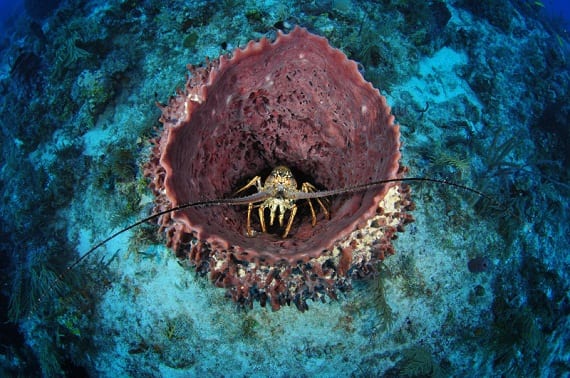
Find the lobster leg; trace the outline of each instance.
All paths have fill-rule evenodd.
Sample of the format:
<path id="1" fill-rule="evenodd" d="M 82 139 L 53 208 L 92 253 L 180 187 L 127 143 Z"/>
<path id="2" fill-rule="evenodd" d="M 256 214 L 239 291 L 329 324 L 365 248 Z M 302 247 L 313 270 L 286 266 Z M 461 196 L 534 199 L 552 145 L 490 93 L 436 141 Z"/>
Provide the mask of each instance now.
<path id="1" fill-rule="evenodd" d="M 290 231 L 294 218 L 297 212 L 297 207 L 294 203 L 291 207 L 290 212 L 290 214 L 286 229 L 285 230 L 283 235 L 282 236 L 283 239 L 285 239 Z"/>

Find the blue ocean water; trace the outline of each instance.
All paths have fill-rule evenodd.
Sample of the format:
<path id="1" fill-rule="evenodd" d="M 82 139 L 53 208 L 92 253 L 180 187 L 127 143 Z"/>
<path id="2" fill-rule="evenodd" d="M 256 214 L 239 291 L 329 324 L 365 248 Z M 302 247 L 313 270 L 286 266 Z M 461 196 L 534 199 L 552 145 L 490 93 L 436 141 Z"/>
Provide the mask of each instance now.
<path id="1" fill-rule="evenodd" d="M 19 1 L 10 1 L 2 0 L 0 3 L 0 31 L 2 31 L 2 40 L 5 40 L 6 34 L 10 32 L 13 21 L 20 15 L 24 12 L 23 6 L 23 2 Z"/>
<path id="2" fill-rule="evenodd" d="M 568 26 L 570 21 L 570 3 L 566 1 L 562 0 L 555 0 L 549 1 L 544 3 L 546 12 L 552 17 L 559 17 L 565 20 L 566 25 Z"/>
<path id="3" fill-rule="evenodd" d="M 2 0 L 0 3 L 0 20 L 3 24 L 8 19 L 16 17 L 18 12 L 23 10 L 23 1 L 12 1 Z"/>
<path id="4" fill-rule="evenodd" d="M 160 377 L 201 376 L 363 376 L 462 376 L 469 377 L 514 376 L 569 377 L 570 246 L 570 125 L 569 7 L 568 1 L 383 1 L 329 0 L 280 2 L 271 0 L 179 1 L 4 1 L 0 2 L 0 128 L 2 132 L 0 178 L 1 204 L 0 376 L 145 376 Z M 475 189 L 479 194 L 440 182 L 410 182 L 415 218 L 393 242 L 395 254 L 371 265 L 352 263 L 334 294 L 323 294 L 325 273 L 344 250 L 359 250 L 372 255 L 380 242 L 376 235 L 393 225 L 380 215 L 399 205 L 388 195 L 375 215 L 346 237 L 350 248 L 338 241 L 329 258 L 309 259 L 302 268 L 314 273 L 306 278 L 303 298 L 280 298 L 284 305 L 275 312 L 256 287 L 247 293 L 257 299 L 245 305 L 230 300 L 237 287 L 219 288 L 221 280 L 207 274 L 217 261 L 176 256 L 166 245 L 164 232 L 153 219 L 107 240 L 112 234 L 157 211 L 144 171 L 156 138 L 162 130 L 161 109 L 179 91 L 193 71 L 186 64 L 199 65 L 261 38 L 275 39 L 278 31 L 291 32 L 296 24 L 305 27 L 357 62 L 365 78 L 385 96 L 401 132 L 401 164 L 409 169 L 405 176 L 452 182 Z M 305 146 L 302 141 L 283 140 L 273 148 L 291 153 L 281 163 L 291 165 L 300 180 L 313 182 L 321 189 L 336 189 L 317 181 L 331 170 L 304 157 L 319 146 Z M 263 138 L 276 132 L 247 124 L 256 143 L 236 139 L 237 150 L 248 149 L 251 160 L 275 152 L 264 150 Z M 351 213 L 352 197 L 348 195 L 329 199 L 330 220 L 317 208 L 317 228 L 341 221 L 336 214 Z M 210 160 L 227 159 L 244 172 L 230 194 L 257 174 L 265 178 L 272 166 L 251 173 L 225 145 Z M 226 225 L 235 210 L 245 231 L 247 208 L 226 207 L 213 207 L 208 223 Z M 304 200 L 297 202 L 299 210 L 287 241 L 294 245 L 299 224 L 313 220 Z M 365 114 L 369 109 L 344 109 L 343 94 L 332 91 L 328 94 L 345 114 Z M 244 272 L 223 272 L 229 278 L 254 271 L 259 261 L 239 265 Z M 276 285 L 302 269 L 298 265 L 271 278 Z M 341 182 L 355 167 L 333 171 L 329 183 Z M 207 188 L 221 178 L 214 176 L 187 178 Z M 262 233 L 257 211 L 252 213 L 253 238 Z M 365 157 L 357 169 L 373 169 L 381 163 Z M 302 99 L 316 109 L 323 109 L 308 96 Z M 228 103 L 240 93 L 222 93 Z M 242 256 L 229 249 L 230 260 Z M 332 138 L 323 130 L 323 145 Z M 267 98 L 290 94 L 268 92 Z M 213 199 L 208 192 L 196 200 Z M 200 103 L 200 92 L 190 96 Z"/>

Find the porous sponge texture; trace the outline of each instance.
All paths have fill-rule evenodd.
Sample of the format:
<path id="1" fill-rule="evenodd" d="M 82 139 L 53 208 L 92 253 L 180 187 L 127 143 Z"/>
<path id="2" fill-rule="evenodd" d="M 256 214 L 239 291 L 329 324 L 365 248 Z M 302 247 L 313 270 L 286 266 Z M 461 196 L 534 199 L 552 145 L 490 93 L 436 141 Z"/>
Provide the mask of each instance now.
<path id="1" fill-rule="evenodd" d="M 210 66 L 207 73 L 200 73 L 205 79 L 197 89 L 195 83 L 189 82 L 188 95 L 175 99 L 179 106 L 170 106 L 163 118 L 166 128 L 170 129 L 161 163 L 167 170 L 166 191 L 174 205 L 200 200 L 230 196 L 240 181 L 281 164 L 302 172 L 319 186 L 330 189 L 396 177 L 400 155 L 399 128 L 394 123 L 385 99 L 360 74 L 355 63 L 348 60 L 343 53 L 331 47 L 324 38 L 309 34 L 306 30 L 299 28 L 287 35 L 281 35 L 272 43 L 265 39 L 250 43 L 242 50 L 237 50 L 232 58 L 221 57 L 218 63 Z M 273 235 L 261 235 L 255 238 L 245 237 L 243 210 L 229 207 L 186 209 L 181 218 L 200 239 L 212 242 L 227 241 L 220 246 L 240 245 L 251 254 L 262 254 L 268 259 L 301 253 L 314 257 L 323 249 L 329 248 L 339 236 L 353 230 L 361 219 L 369 218 L 388 187 L 379 187 L 372 191 L 332 202 L 332 222 L 320 223 L 314 228 L 307 222 L 295 224 L 294 240 L 281 240 Z"/>

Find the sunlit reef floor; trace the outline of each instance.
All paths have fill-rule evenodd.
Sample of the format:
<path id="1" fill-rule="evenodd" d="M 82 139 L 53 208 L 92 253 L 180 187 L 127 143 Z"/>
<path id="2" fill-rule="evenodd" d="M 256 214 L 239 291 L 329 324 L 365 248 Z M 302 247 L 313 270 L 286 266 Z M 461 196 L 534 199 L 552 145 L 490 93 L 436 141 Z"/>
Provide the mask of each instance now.
<path id="1" fill-rule="evenodd" d="M 24 68 L 2 71 L 2 127 L 4 134 L 2 179 L 3 249 L 11 253 L 10 321 L 18 323 L 27 343 L 24 352 L 2 352 L 1 367 L 5 373 L 37 368 L 49 377 L 72 365 L 83 367 L 94 376 L 338 376 L 559 376 L 570 373 L 568 270 L 569 264 L 568 155 L 566 142 L 569 108 L 568 44 L 525 14 L 530 6 L 488 2 L 491 9 L 470 13 L 469 1 L 448 1 L 449 15 L 437 6 L 394 4 L 381 6 L 357 1 L 319 1 L 306 5 L 251 1 L 197 2 L 192 6 L 147 2 L 140 6 L 130 2 L 89 3 L 72 13 L 66 6 L 41 26 L 48 40 L 15 38 L 29 29 L 23 20 L 2 63 L 13 62 L 23 48 L 33 52 L 43 63 L 37 66 L 46 80 L 38 84 Z M 174 258 L 151 225 L 144 225 L 111 241 L 57 281 L 53 276 L 102 238 L 149 213 L 153 201 L 139 168 L 147 157 L 160 112 L 153 102 L 163 101 L 184 83 L 185 63 L 197 64 L 255 39 L 296 22 L 323 36 L 363 65 L 365 75 L 386 96 L 401 127 L 403 163 L 410 168 L 409 176 L 428 176 L 462 183 L 488 193 L 494 200 L 487 200 L 457 188 L 434 184 L 412 184 L 416 219 L 395 242 L 397 254 L 386 259 L 375 277 L 354 283 L 354 290 L 326 303 L 311 303 L 304 314 L 289 306 L 275 313 L 256 304 L 252 310 L 240 312 L 221 290 Z M 492 266 L 482 273 L 469 272 L 468 260 L 487 256 Z"/>

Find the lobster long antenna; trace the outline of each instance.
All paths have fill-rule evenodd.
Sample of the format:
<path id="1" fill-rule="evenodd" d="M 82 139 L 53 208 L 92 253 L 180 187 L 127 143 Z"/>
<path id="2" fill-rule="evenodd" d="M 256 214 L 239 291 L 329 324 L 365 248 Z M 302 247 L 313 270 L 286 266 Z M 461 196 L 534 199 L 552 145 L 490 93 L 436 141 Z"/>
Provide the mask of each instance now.
<path id="1" fill-rule="evenodd" d="M 258 193 L 238 198 L 233 198 L 210 200 L 192 202 L 177 206 L 173 208 L 165 210 L 155 213 L 136 222 L 114 233 L 113 234 L 97 243 L 78 259 L 71 264 L 67 266 L 65 270 L 57 275 L 57 279 L 52 282 L 47 289 L 47 293 L 52 292 L 58 280 L 62 281 L 65 275 L 73 269 L 96 250 L 100 247 L 116 237 L 148 221 L 159 217 L 165 214 L 192 207 L 221 205 L 225 204 L 236 205 L 241 205 L 248 204 L 252 202 L 259 202 L 265 200 L 270 196 L 266 193 Z M 45 296 L 41 296 L 37 301 L 38 303 L 32 306 L 29 316 L 30 316 L 34 313 L 35 309 L 43 300 Z"/>
<path id="2" fill-rule="evenodd" d="M 70 271 L 96 250 L 100 247 L 116 237 L 142 224 L 159 217 L 165 214 L 181 210 L 192 207 L 222 205 L 226 204 L 233 205 L 244 205 L 253 202 L 259 202 L 269 198 L 268 194 L 262 192 L 243 197 L 209 200 L 186 203 L 172 208 L 155 213 L 136 222 L 114 233 L 113 234 L 97 243 L 78 259 L 70 265 L 66 267 L 66 271 Z M 62 272 L 59 277 L 63 276 Z"/>
<path id="3" fill-rule="evenodd" d="M 269 193 L 260 192 L 248 196 L 233 198 L 219 199 L 191 202 L 158 212 L 140 220 L 114 233 L 96 244 L 78 259 L 66 268 L 67 271 L 71 270 L 85 259 L 96 250 L 103 245 L 114 238 L 146 222 L 154 219 L 168 213 L 177 211 L 192 207 L 223 205 L 245 205 L 251 203 L 264 201 L 270 197 Z M 448 185 L 476 194 L 481 197 L 494 201 L 490 196 L 480 191 L 461 184 L 441 179 L 437 179 L 421 177 L 412 177 L 408 178 L 398 178 L 381 180 L 359 185 L 351 186 L 339 189 L 326 190 L 315 192 L 299 192 L 295 194 L 293 199 L 297 200 L 302 199 L 313 199 L 363 191 L 379 185 L 395 182 L 431 182 Z"/>
<path id="4" fill-rule="evenodd" d="M 58 280 L 62 280 L 66 273 L 73 269 L 101 246 L 118 236 L 144 223 L 157 218 L 165 214 L 193 207 L 224 205 L 245 205 L 263 201 L 271 197 L 270 193 L 262 192 L 242 197 L 199 201 L 186 203 L 175 207 L 152 214 L 116 232 L 92 246 L 89 250 L 71 264 L 62 272 L 57 276 Z M 480 191 L 461 184 L 441 179 L 437 179 L 421 177 L 410 177 L 408 178 L 398 178 L 381 180 L 372 182 L 365 184 L 351 186 L 339 189 L 326 190 L 315 192 L 297 192 L 291 199 L 297 200 L 302 199 L 313 199 L 363 191 L 379 185 L 395 182 L 430 182 L 448 185 L 476 194 L 481 197 L 491 201 L 496 202 L 492 197 Z M 55 281 L 47 290 L 52 291 L 55 285 Z M 38 303 L 42 301 L 43 297 L 38 299 Z"/>
<path id="5" fill-rule="evenodd" d="M 405 178 L 398 178 L 381 180 L 363 184 L 341 188 L 340 189 L 326 190 L 315 192 L 300 192 L 295 195 L 295 199 L 311 199 L 337 195 L 362 191 L 366 190 L 379 185 L 395 182 L 407 182 L 411 181 L 418 182 L 431 182 L 453 186 L 478 195 L 479 196 L 493 201 L 493 198 L 486 194 L 480 191 L 464 185 L 442 179 L 438 179 L 422 177 L 409 177 Z"/>

